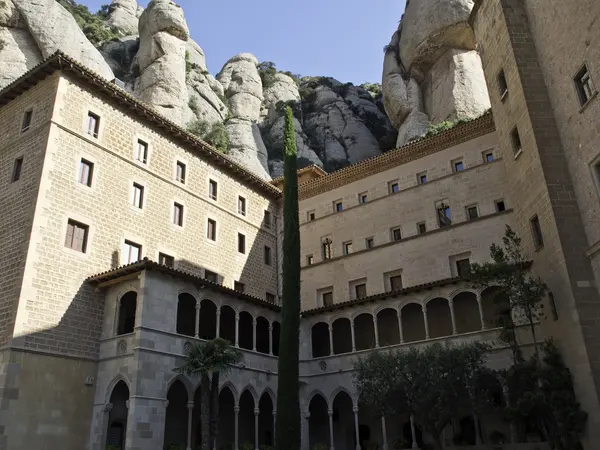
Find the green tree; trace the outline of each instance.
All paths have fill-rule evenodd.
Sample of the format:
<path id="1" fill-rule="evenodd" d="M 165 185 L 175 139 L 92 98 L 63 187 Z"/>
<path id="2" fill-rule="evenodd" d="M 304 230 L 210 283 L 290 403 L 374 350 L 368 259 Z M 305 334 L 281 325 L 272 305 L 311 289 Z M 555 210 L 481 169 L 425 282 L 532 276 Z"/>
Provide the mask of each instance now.
<path id="1" fill-rule="evenodd" d="M 471 395 L 477 393 L 477 381 L 484 370 L 487 347 L 480 343 L 461 346 L 444 346 L 436 344 L 421 349 L 413 348 L 406 351 L 388 352 L 374 352 L 364 358 L 359 358 L 355 364 L 355 384 L 365 402 L 384 417 L 409 411 L 414 417 L 417 424 L 433 438 L 435 450 L 441 450 L 443 446 L 441 437 L 443 430 L 456 416 L 470 410 L 475 411 L 475 400 Z"/>
<path id="2" fill-rule="evenodd" d="M 190 376 L 199 376 L 201 393 L 201 450 L 212 450 L 217 437 L 219 384 L 220 375 L 228 373 L 234 365 L 240 362 L 242 355 L 239 350 L 231 346 L 229 342 L 220 338 L 216 338 L 205 343 L 192 345 L 187 351 L 184 364 L 176 368 L 175 371 Z"/>
<path id="3" fill-rule="evenodd" d="M 216 148 L 220 153 L 228 153 L 230 141 L 225 125 L 221 122 L 215 122 L 211 124 L 209 122 L 202 120 L 194 120 L 187 124 L 187 131 Z"/>
<path id="4" fill-rule="evenodd" d="M 284 205 L 283 272 L 282 313 L 280 347 L 278 366 L 278 384 L 276 430 L 276 449 L 281 450 L 300 450 L 301 424 L 299 398 L 299 337 L 300 315 L 300 246 L 296 141 L 293 120 L 293 111 L 287 106 L 286 113 L 284 136 Z"/>

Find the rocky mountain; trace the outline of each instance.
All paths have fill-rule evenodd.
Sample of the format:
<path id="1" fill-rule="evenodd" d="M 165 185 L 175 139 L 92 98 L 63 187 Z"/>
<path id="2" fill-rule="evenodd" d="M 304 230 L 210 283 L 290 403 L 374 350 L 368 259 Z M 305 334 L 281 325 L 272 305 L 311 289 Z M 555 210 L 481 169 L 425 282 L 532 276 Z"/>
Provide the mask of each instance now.
<path id="1" fill-rule="evenodd" d="M 0 89 L 59 49 L 115 82 L 174 122 L 186 128 L 244 165 L 259 176 L 268 179 L 282 175 L 284 107 L 289 104 L 294 110 L 300 167 L 315 164 L 331 171 L 379 154 L 426 133 L 430 123 L 476 117 L 490 106 L 472 31 L 466 23 L 473 0 L 424 0 L 408 2 L 406 13 L 386 52 L 382 86 L 375 84 L 357 86 L 327 77 L 304 77 L 280 72 L 272 62 L 259 63 L 253 54 L 241 53 L 231 58 L 214 78 L 209 72 L 204 51 L 191 37 L 182 8 L 171 0 L 152 0 L 144 11 L 135 0 L 115 0 L 95 14 L 73 0 L 0 0 Z"/>

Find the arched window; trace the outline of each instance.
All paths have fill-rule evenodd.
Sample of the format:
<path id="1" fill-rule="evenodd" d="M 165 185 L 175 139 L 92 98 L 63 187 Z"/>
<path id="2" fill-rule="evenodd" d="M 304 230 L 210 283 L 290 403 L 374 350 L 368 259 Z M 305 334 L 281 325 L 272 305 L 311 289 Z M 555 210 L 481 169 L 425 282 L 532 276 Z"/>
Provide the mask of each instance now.
<path id="1" fill-rule="evenodd" d="M 179 294 L 178 301 L 177 316 L 176 333 L 184 335 L 191 336 L 195 336 L 196 308 L 196 299 L 191 294 L 185 293 Z"/>
<path id="2" fill-rule="evenodd" d="M 134 330 L 136 314 L 137 294 L 136 292 L 130 291 L 122 296 L 119 302 L 118 320 L 117 329 L 117 335 L 132 333 Z"/>

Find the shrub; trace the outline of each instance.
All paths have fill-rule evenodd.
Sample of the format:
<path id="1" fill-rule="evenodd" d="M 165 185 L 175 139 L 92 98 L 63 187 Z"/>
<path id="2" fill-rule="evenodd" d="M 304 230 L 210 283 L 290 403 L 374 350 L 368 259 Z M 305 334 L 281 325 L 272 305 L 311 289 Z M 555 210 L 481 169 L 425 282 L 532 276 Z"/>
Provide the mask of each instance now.
<path id="1" fill-rule="evenodd" d="M 61 5 L 72 15 L 90 42 L 95 45 L 122 36 L 117 28 L 111 27 L 106 23 L 109 8 L 107 5 L 103 5 L 100 10 L 94 14 L 90 12 L 87 6 L 78 4 L 73 0 L 56 0 Z"/>
<path id="2" fill-rule="evenodd" d="M 199 109 L 199 105 L 198 98 L 195 96 L 191 96 L 188 103 L 189 108 L 193 111 L 196 116 L 199 116 L 200 113 Z"/>
<path id="3" fill-rule="evenodd" d="M 216 149 L 222 153 L 228 153 L 229 149 L 229 137 L 226 129 L 223 123 L 217 122 L 210 124 L 209 122 L 202 120 L 195 120 L 187 124 L 187 131 L 216 148 Z"/>
<path id="4" fill-rule="evenodd" d="M 382 87 L 380 84 L 376 83 L 364 83 L 359 86 L 364 89 L 371 94 L 372 97 L 376 98 L 382 95 Z"/>
<path id="5" fill-rule="evenodd" d="M 259 74 L 261 78 L 263 89 L 266 89 L 270 87 L 274 84 L 277 71 L 276 67 L 274 63 L 270 61 L 264 61 L 259 64 L 257 68 L 258 68 Z"/>

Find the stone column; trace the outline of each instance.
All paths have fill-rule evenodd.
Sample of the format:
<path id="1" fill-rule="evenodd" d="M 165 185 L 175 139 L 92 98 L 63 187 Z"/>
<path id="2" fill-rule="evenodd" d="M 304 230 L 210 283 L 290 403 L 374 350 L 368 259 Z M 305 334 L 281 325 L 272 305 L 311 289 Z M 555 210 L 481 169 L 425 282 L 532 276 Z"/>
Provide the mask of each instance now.
<path id="1" fill-rule="evenodd" d="M 198 339 L 199 337 L 200 314 L 200 304 L 201 303 L 197 302 L 196 307 L 195 326 L 195 333 L 194 337 Z"/>
<path id="2" fill-rule="evenodd" d="M 458 334 L 457 329 L 455 315 L 453 300 L 451 298 L 449 301 L 449 306 L 450 310 L 452 327 L 452 331 L 453 335 L 457 335 Z"/>
<path id="3" fill-rule="evenodd" d="M 430 337 L 429 330 L 429 326 L 427 318 L 427 309 L 426 305 L 423 305 L 422 308 L 424 323 L 426 338 L 427 339 L 431 338 Z"/>
<path id="4" fill-rule="evenodd" d="M 416 436 L 416 432 L 414 420 L 414 416 L 412 414 L 410 417 L 410 422 L 412 438 L 412 444 L 411 448 L 415 449 L 419 448 L 418 447 Z"/>
<path id="5" fill-rule="evenodd" d="M 235 316 L 235 347 L 238 348 L 239 348 L 239 326 L 240 318 L 238 313 L 236 311 Z M 236 449 L 237 450 L 237 446 Z"/>
<path id="6" fill-rule="evenodd" d="M 356 346 L 355 331 L 355 327 L 354 320 L 352 319 L 350 320 L 351 328 L 351 338 L 352 348 L 352 352 L 356 352 Z"/>
<path id="7" fill-rule="evenodd" d="M 274 409 L 272 413 L 273 417 L 273 447 L 275 447 L 276 441 L 276 415 L 277 413 L 275 409 Z"/>
<path id="8" fill-rule="evenodd" d="M 478 415 L 475 413 L 473 413 L 473 417 L 476 435 L 476 445 L 480 445 L 482 444 L 482 440 L 480 430 L 480 424 Z"/>
<path id="9" fill-rule="evenodd" d="M 104 449 L 107 444 L 107 440 L 108 436 L 107 435 L 109 423 L 109 419 L 110 413 L 113 407 L 113 403 L 106 403 L 102 408 L 102 420 L 101 425 L 102 427 L 100 435 L 100 442 L 98 448 Z"/>
<path id="10" fill-rule="evenodd" d="M 186 450 L 191 450 L 192 436 L 192 427 L 194 402 L 190 401 L 187 403 L 188 411 L 188 417 L 187 438 L 187 446 Z"/>
<path id="11" fill-rule="evenodd" d="M 386 419 L 383 415 L 381 418 L 382 434 L 382 438 L 383 446 L 382 450 L 388 450 L 387 434 Z"/>
<path id="12" fill-rule="evenodd" d="M 330 440 L 330 450 L 335 450 L 334 443 L 333 421 L 333 410 L 329 408 L 328 412 L 329 420 Z"/>
<path id="13" fill-rule="evenodd" d="M 332 355 L 334 354 L 333 343 L 333 328 L 331 324 L 330 324 L 328 328 L 329 332 L 330 351 L 330 355 Z"/>
<path id="14" fill-rule="evenodd" d="M 216 314 L 216 337 L 219 338 L 220 336 L 220 322 L 221 312 L 221 308 L 220 305 L 217 309 Z"/>
<path id="15" fill-rule="evenodd" d="M 269 324 L 269 355 L 273 355 L 273 325 L 271 324 Z"/>
<path id="16" fill-rule="evenodd" d="M 257 339 L 256 338 L 256 334 L 257 322 L 255 318 L 253 318 L 253 351 L 256 352 L 256 343 Z"/>
<path id="17" fill-rule="evenodd" d="M 378 323 L 377 316 L 375 315 L 373 315 L 374 332 L 375 336 L 375 345 L 377 349 L 380 346 L 379 343 L 378 327 Z"/>
<path id="18" fill-rule="evenodd" d="M 237 450 L 239 449 L 239 413 L 240 409 L 239 405 L 235 405 L 234 408 L 234 449 Z"/>
<path id="19" fill-rule="evenodd" d="M 302 422 L 302 447 L 301 445 L 302 450 L 310 450 L 310 412 L 304 412 L 302 416 L 304 419 Z"/>
<path id="20" fill-rule="evenodd" d="M 164 437 L 166 414 L 166 410 L 169 403 L 168 400 L 158 398 L 144 397 L 146 398 L 132 397 L 126 403 L 128 408 L 126 438 L 126 449 L 147 450 L 156 450 L 156 442 L 161 443 L 164 441 Z M 144 432 L 140 433 L 141 428 Z"/>
<path id="21" fill-rule="evenodd" d="M 484 319 L 484 313 L 483 309 L 482 298 L 480 293 L 477 293 L 477 300 L 480 318 L 481 324 L 481 331 L 486 330 L 486 325 Z"/>
<path id="22" fill-rule="evenodd" d="M 255 408 L 254 411 L 254 424 L 255 444 L 255 450 L 259 450 L 259 416 L 260 412 L 259 408 Z"/>
<path id="23" fill-rule="evenodd" d="M 361 450 L 360 442 L 359 427 L 359 419 L 358 417 L 359 409 L 356 405 L 353 408 L 355 427 L 355 428 L 356 450 Z"/>
<path id="24" fill-rule="evenodd" d="M 397 318 L 399 327 L 400 343 L 403 344 L 404 342 L 404 336 L 402 322 L 402 315 L 401 310 L 398 310 L 397 313 Z"/>

